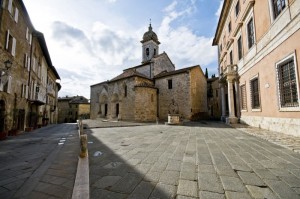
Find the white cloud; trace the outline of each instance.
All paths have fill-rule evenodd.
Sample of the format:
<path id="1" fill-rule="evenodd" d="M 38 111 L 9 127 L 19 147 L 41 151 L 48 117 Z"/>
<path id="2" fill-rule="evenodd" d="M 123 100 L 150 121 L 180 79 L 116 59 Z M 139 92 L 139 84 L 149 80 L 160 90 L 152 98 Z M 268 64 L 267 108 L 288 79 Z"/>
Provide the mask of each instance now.
<path id="1" fill-rule="evenodd" d="M 165 15 L 159 28 L 158 32 L 159 32 L 158 36 L 162 44 L 161 49 L 164 49 L 168 54 L 175 64 L 177 69 L 180 68 L 198 64 L 203 65 L 208 65 L 214 61 L 217 54 L 216 50 L 211 46 L 213 38 L 206 37 L 197 35 L 186 25 L 180 25 L 174 29 L 171 24 L 172 23 L 178 21 L 183 18 L 191 14 L 195 8 L 195 1 L 192 1 L 188 4 L 176 6 L 175 1 L 167 7 L 169 9 L 165 9 Z"/>
<path id="2" fill-rule="evenodd" d="M 219 8 L 218 9 L 216 13 L 214 14 L 218 17 L 219 17 L 221 13 L 224 1 L 225 0 L 220 0 Z"/>

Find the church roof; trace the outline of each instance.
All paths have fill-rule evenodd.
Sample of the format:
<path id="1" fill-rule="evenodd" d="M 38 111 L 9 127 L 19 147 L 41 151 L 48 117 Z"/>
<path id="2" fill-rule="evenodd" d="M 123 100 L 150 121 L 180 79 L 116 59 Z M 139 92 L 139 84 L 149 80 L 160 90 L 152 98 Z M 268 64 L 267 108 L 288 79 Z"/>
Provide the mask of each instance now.
<path id="1" fill-rule="evenodd" d="M 134 76 L 136 76 L 144 78 L 149 79 L 148 77 L 143 74 L 136 71 L 137 70 L 131 69 L 133 70 L 125 70 L 123 73 L 112 79 L 109 81 L 111 82 L 127 78 Z"/>
<path id="2" fill-rule="evenodd" d="M 192 69 L 197 67 L 201 67 L 198 65 L 194 65 L 196 66 L 193 66 L 177 70 L 171 71 L 170 72 L 164 71 L 160 73 L 154 77 L 155 79 L 164 77 L 173 75 L 177 74 L 184 73 L 191 70 Z"/>
<path id="3" fill-rule="evenodd" d="M 143 40 L 140 42 L 142 43 L 152 40 L 158 44 L 160 44 L 160 41 L 159 43 L 158 38 L 156 34 L 152 29 L 151 22 L 149 26 L 147 33 L 146 31 L 143 36 Z"/>
<path id="4" fill-rule="evenodd" d="M 89 104 L 89 103 L 88 99 L 83 96 L 74 96 L 69 102 L 69 103 L 76 104 Z"/>

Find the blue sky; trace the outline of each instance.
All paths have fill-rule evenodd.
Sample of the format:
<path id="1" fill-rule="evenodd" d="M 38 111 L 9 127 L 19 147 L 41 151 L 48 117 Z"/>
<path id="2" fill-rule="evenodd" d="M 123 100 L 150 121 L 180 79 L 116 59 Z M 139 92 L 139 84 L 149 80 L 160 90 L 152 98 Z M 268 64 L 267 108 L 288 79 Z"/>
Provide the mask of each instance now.
<path id="1" fill-rule="evenodd" d="M 160 43 L 160 53 L 165 51 L 178 69 L 199 64 L 204 72 L 207 67 L 210 74 L 217 74 L 217 47 L 211 47 L 218 20 L 218 16 L 223 0 L 107 0 L 44 0 L 40 1 L 34 0 L 24 0 L 25 5 L 36 29 L 44 33 L 52 61 L 61 77 L 62 88 L 58 96 L 65 96 L 82 95 L 90 99 L 90 85 L 111 79 L 121 73 L 123 69 L 140 64 L 142 59 L 142 50 L 140 42 L 149 25 L 149 19 L 151 18 L 153 30 L 157 33 Z"/>

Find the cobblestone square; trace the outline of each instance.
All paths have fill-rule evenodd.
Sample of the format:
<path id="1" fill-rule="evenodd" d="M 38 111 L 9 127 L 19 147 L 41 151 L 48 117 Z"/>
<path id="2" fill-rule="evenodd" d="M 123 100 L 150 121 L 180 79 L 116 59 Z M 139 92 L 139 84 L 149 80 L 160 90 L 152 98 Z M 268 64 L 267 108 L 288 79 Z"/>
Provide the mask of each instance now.
<path id="1" fill-rule="evenodd" d="M 87 129 L 90 166 L 90 186 L 91 198 L 98 198 L 101 192 L 101 198 L 197 198 L 210 198 L 300 198 L 299 192 L 300 188 L 300 154 L 256 136 L 251 135 L 235 128 L 230 127 L 218 122 L 203 122 L 201 123 L 190 123 L 184 126 L 152 125 L 130 124 L 127 128 L 125 123 L 117 123 L 118 127 L 103 128 L 96 128 L 95 124 Z"/>

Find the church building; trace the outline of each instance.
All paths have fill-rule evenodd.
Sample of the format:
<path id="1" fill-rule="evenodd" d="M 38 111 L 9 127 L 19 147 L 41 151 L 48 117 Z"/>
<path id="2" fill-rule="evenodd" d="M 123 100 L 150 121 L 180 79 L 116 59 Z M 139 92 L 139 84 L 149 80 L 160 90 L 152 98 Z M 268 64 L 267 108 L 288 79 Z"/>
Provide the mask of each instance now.
<path id="1" fill-rule="evenodd" d="M 166 52 L 159 54 L 159 47 L 160 43 L 156 34 L 152 29 L 150 24 L 147 32 L 144 33 L 142 41 L 142 60 L 141 64 L 130 68 L 124 69 L 121 74 L 107 81 L 91 85 L 91 119 L 101 118 L 126 120 L 133 121 L 145 121 L 167 120 L 169 114 L 179 114 L 181 119 L 186 120 L 190 120 L 195 119 L 207 114 L 207 84 L 205 76 L 200 66 L 198 65 L 193 66 L 176 70 L 175 67 Z"/>

